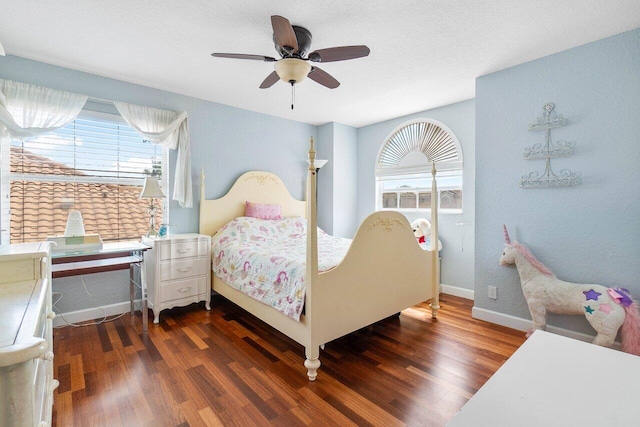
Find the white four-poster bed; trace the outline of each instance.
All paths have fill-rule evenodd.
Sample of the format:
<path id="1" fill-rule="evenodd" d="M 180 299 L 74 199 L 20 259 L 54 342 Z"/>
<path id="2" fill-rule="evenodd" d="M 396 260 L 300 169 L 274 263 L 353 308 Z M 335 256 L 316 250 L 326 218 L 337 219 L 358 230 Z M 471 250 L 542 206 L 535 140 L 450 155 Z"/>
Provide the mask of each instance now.
<path id="1" fill-rule="evenodd" d="M 320 347 L 333 340 L 367 326 L 417 304 L 431 299 L 432 318 L 436 317 L 439 306 L 438 251 L 423 250 L 419 245 L 406 218 L 396 211 L 379 211 L 368 216 L 361 224 L 343 260 L 334 269 L 319 273 L 318 268 L 316 201 L 316 185 L 315 151 L 311 137 L 306 195 L 307 203 L 293 198 L 279 177 L 271 173 L 258 171 L 248 172 L 239 177 L 227 194 L 220 199 L 205 200 L 204 173 L 201 178 L 199 233 L 213 235 L 230 221 L 245 215 L 245 202 L 280 204 L 283 217 L 307 217 L 306 258 L 304 312 L 297 321 L 231 287 L 215 274 L 211 274 L 213 290 L 305 347 L 307 373 L 310 381 L 315 381 L 320 364 L 319 357 Z M 437 197 L 432 197 L 431 242 L 438 242 Z M 432 194 L 437 194 L 434 165 L 432 172 Z"/>

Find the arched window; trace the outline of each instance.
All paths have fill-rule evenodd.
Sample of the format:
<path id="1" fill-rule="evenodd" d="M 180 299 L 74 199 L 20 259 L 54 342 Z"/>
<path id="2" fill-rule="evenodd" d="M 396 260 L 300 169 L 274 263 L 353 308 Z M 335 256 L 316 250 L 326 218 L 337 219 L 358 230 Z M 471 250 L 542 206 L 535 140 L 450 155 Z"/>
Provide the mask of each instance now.
<path id="1" fill-rule="evenodd" d="M 462 213 L 462 177 L 463 159 L 461 146 L 454 133 L 442 123 L 429 119 L 420 119 L 403 124 L 389 135 L 379 152 L 376 167 L 376 208 L 415 211 L 429 209 L 431 202 L 431 162 L 436 161 L 439 210 L 444 213 Z"/>

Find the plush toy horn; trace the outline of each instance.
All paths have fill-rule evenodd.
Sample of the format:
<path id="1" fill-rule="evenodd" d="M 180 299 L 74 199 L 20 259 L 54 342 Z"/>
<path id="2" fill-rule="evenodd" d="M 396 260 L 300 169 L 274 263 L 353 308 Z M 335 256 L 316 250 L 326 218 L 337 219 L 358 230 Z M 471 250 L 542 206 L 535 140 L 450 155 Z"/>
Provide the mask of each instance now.
<path id="1" fill-rule="evenodd" d="M 503 224 L 503 228 L 505 240 L 507 244 L 511 244 L 511 241 L 505 224 L 504 226 Z"/>

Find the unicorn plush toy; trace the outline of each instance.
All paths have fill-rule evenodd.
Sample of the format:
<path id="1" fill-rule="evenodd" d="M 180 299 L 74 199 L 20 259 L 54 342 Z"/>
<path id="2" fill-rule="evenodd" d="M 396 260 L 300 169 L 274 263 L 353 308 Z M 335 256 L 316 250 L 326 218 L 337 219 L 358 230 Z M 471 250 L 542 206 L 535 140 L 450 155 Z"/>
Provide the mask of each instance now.
<path id="1" fill-rule="evenodd" d="M 561 314 L 584 315 L 597 334 L 593 341 L 594 344 L 609 347 L 613 344 L 619 329 L 621 326 L 622 350 L 640 356 L 640 316 L 637 305 L 631 298 L 627 290 L 618 288 L 610 288 L 594 284 L 575 284 L 560 280 L 525 247 L 516 241 L 511 242 L 505 225 L 503 226 L 506 245 L 499 262 L 503 265 L 516 265 L 520 277 L 522 289 L 530 311 L 534 328 L 526 335 L 528 336 L 536 329 L 546 329 L 546 312 Z"/>

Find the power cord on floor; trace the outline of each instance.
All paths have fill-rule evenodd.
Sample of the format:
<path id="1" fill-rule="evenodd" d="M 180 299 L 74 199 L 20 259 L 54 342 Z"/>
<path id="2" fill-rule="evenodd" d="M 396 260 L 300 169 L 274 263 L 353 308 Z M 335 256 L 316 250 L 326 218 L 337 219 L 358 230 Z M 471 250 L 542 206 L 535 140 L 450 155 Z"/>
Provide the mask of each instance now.
<path id="1" fill-rule="evenodd" d="M 69 326 L 74 327 L 93 326 L 108 322 L 114 321 L 124 316 L 127 312 L 122 313 L 111 317 L 106 315 L 106 310 L 102 307 L 97 305 L 95 298 L 89 291 L 86 285 L 82 276 L 79 276 L 84 289 L 87 294 L 91 299 L 94 308 L 98 308 L 102 310 L 103 314 L 102 320 L 94 321 L 90 321 L 86 322 L 78 323 L 71 322 L 66 319 L 62 313 L 58 314 L 66 324 L 64 325 L 54 326 L 55 329 L 64 328 Z M 54 310 L 57 309 L 56 304 L 62 300 L 63 296 L 62 292 L 53 291 L 51 296 L 59 295 L 59 298 L 52 302 L 52 307 Z"/>

